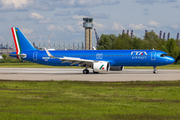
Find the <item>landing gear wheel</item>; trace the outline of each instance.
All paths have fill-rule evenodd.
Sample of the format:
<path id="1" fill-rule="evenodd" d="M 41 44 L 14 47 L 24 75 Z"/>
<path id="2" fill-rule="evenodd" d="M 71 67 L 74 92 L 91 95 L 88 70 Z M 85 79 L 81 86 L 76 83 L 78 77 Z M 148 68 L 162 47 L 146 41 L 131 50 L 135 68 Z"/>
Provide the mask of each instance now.
<path id="1" fill-rule="evenodd" d="M 85 69 L 83 70 L 83 74 L 89 74 L 89 70 Z"/>
<path id="2" fill-rule="evenodd" d="M 159 72 L 156 70 L 156 66 L 153 66 L 154 70 L 153 73 L 156 74 Z"/>
<path id="3" fill-rule="evenodd" d="M 158 72 L 157 70 L 152 72 L 155 74 L 159 73 Z"/>
<path id="4" fill-rule="evenodd" d="M 100 72 L 95 72 L 93 69 L 93 73 L 95 74 L 98 74 Z"/>
<path id="5" fill-rule="evenodd" d="M 89 70 L 87 70 L 87 74 L 89 74 Z"/>

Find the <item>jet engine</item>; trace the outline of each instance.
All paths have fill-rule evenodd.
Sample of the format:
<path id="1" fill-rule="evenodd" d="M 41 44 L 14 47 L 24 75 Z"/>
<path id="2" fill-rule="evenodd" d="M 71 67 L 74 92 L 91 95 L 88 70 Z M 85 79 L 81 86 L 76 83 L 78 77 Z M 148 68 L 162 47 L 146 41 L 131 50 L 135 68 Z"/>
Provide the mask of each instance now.
<path id="1" fill-rule="evenodd" d="M 110 69 L 110 71 L 122 71 L 124 68 L 124 66 L 111 66 Z"/>
<path id="2" fill-rule="evenodd" d="M 110 68 L 110 66 L 109 62 L 101 61 L 97 61 L 99 62 L 94 62 L 92 69 L 95 70 L 93 71 L 98 73 L 99 72 L 108 72 Z"/>

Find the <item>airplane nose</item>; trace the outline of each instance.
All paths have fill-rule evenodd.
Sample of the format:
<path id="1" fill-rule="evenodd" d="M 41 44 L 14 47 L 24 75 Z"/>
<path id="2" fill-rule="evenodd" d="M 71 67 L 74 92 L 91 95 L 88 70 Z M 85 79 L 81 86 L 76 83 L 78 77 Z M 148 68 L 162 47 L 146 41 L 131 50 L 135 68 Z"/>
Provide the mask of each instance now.
<path id="1" fill-rule="evenodd" d="M 169 57 L 168 60 L 169 64 L 171 64 L 175 62 L 175 59 L 173 57 Z"/>

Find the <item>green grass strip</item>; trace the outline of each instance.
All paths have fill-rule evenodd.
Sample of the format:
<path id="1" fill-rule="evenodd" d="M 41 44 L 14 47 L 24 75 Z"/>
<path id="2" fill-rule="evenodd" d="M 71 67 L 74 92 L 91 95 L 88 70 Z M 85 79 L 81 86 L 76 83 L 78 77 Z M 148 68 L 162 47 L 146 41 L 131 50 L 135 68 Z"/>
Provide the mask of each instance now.
<path id="1" fill-rule="evenodd" d="M 130 120 L 135 119 L 143 120 L 150 119 L 180 119 L 180 81 L 162 82 L 143 82 L 111 83 L 85 82 L 56 81 L 42 82 L 28 82 L 6 81 L 0 81 L 0 120 L 9 120 L 13 119 L 22 120 L 24 119 L 29 120 L 44 120 L 42 119 L 51 120 L 69 119 L 82 120 L 106 120 L 115 119 L 113 120 L 122 119 Z"/>

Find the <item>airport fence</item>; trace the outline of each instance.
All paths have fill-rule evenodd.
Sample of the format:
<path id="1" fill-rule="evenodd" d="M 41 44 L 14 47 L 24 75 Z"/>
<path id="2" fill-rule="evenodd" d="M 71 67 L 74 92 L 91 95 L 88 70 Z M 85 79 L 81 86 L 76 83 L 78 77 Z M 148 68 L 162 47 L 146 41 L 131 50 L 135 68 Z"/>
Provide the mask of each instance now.
<path id="1" fill-rule="evenodd" d="M 53 49 L 51 48 L 58 50 L 83 50 L 85 49 L 84 46 L 83 42 L 79 43 L 57 43 L 59 44 L 55 43 L 54 44 L 50 46 L 48 44 L 48 47 L 45 43 L 41 44 L 43 43 L 38 43 L 38 46 L 34 41 L 33 45 L 36 49 L 43 50 L 44 46 L 45 48 L 49 48 Z M 4 54 L 9 55 L 9 53 L 14 52 L 16 51 L 14 43 L 11 44 L 11 45 L 7 43 L 8 44 L 5 44 L 1 43 L 0 46 L 0 54 Z"/>

